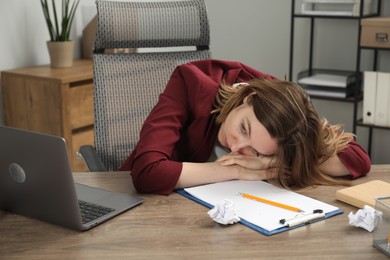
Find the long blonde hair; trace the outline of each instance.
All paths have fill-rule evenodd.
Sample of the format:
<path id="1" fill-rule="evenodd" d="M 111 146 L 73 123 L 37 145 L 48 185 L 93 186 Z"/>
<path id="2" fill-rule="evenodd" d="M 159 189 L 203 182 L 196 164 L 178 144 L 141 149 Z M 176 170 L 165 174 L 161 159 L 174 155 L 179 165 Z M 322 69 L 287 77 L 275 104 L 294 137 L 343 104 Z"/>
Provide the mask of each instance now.
<path id="1" fill-rule="evenodd" d="M 345 184 L 345 181 L 333 178 L 320 171 L 319 165 L 345 148 L 354 137 L 353 134 L 343 132 L 340 125 L 330 125 L 326 119 L 320 119 L 307 94 L 302 88 L 293 82 L 281 80 L 268 80 L 263 78 L 250 81 L 246 84 L 233 87 L 223 82 L 215 99 L 213 113 L 219 113 L 217 123 L 222 123 L 233 109 L 242 104 L 245 97 L 249 96 L 248 103 L 253 106 L 254 112 L 257 118 L 264 126 L 273 138 L 277 140 L 279 149 L 275 156 L 276 160 L 273 170 L 277 172 L 277 178 L 272 181 L 281 186 L 286 188 L 293 184 L 296 188 L 301 188 L 314 185 L 336 185 Z"/>

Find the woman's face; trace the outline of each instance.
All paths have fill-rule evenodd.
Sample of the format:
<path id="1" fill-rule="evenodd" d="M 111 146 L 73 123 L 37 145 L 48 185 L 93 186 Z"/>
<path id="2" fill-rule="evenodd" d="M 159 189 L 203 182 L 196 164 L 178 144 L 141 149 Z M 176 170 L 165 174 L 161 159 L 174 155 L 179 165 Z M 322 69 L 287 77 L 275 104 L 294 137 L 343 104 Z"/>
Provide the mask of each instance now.
<path id="1" fill-rule="evenodd" d="M 221 145 L 231 150 L 231 152 L 237 152 L 244 155 L 269 156 L 276 154 L 278 148 L 276 139 L 272 138 L 264 126 L 260 123 L 256 117 L 252 106 L 247 103 L 245 99 L 243 104 L 237 107 L 230 112 L 225 120 L 221 125 L 218 135 L 218 139 Z"/>

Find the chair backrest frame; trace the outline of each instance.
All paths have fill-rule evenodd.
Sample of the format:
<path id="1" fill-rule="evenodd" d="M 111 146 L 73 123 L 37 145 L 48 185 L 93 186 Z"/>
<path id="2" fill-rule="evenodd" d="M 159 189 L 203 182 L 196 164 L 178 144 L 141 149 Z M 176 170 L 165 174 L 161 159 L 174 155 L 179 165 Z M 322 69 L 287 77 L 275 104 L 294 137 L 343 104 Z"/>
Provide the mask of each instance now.
<path id="1" fill-rule="evenodd" d="M 210 36 L 205 2 L 201 0 L 159 2 L 118 2 L 102 0 L 97 0 L 98 24 L 93 56 L 94 78 L 94 106 L 95 118 L 94 122 L 95 142 L 95 148 L 99 156 L 108 170 L 117 170 L 134 148 L 139 138 L 139 132 L 144 121 L 158 99 L 159 95 L 166 85 L 172 72 L 179 65 L 190 61 L 212 58 L 209 50 Z"/>

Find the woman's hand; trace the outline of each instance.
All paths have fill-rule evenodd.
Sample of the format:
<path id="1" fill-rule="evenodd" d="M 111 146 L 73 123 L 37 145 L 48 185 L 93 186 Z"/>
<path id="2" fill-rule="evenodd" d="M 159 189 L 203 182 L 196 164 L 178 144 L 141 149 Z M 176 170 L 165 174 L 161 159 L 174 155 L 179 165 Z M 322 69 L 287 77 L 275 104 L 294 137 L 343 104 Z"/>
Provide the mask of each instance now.
<path id="1" fill-rule="evenodd" d="M 265 180 L 270 179 L 275 177 L 275 171 L 271 171 L 274 169 L 267 169 L 263 170 L 253 169 L 247 168 L 237 164 L 235 164 L 224 166 L 217 162 L 197 163 L 184 162 L 180 177 L 176 185 L 176 188 L 180 188 L 189 187 L 212 183 L 233 180 Z"/>
<path id="2" fill-rule="evenodd" d="M 252 181 L 261 180 L 268 180 L 274 178 L 275 174 L 275 173 L 267 169 L 263 170 L 255 170 L 242 167 L 240 167 L 239 172 L 238 179 L 241 180 L 248 180 Z"/>
<path id="3" fill-rule="evenodd" d="M 225 166 L 236 165 L 242 166 L 242 167 L 255 170 L 265 170 L 269 169 L 273 167 L 273 157 L 271 156 L 261 156 L 245 155 L 241 154 L 234 152 L 236 153 L 230 153 L 226 155 L 223 156 L 216 161 L 217 162 L 221 165 Z"/>

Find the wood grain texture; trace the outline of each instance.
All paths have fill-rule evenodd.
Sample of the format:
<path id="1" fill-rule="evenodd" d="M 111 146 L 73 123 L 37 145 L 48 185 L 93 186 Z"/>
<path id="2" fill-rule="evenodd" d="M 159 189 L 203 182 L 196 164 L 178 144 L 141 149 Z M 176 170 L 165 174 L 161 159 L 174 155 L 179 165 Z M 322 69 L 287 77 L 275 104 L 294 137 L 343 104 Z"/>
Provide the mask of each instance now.
<path id="1" fill-rule="evenodd" d="M 1 72 L 1 80 L 4 111 L 4 125 L 30 130 L 64 137 L 67 142 L 67 146 L 73 171 L 85 171 L 88 169 L 81 160 L 77 159 L 75 154 L 81 144 L 93 144 L 93 73 L 91 60 L 75 60 L 73 66 L 69 68 L 54 69 L 47 65 L 16 69 Z M 78 137 L 83 136 L 83 141 Z"/>
<path id="2" fill-rule="evenodd" d="M 335 192 L 343 187 L 320 187 L 306 189 L 300 193 L 339 207 L 344 210 L 343 214 L 309 225 L 271 236 L 265 236 L 240 224 L 222 226 L 212 221 L 207 214 L 208 209 L 176 193 L 166 196 L 139 194 L 145 200 L 143 204 L 86 232 L 78 232 L 32 219 L 6 212 L 0 212 L 0 250 L 2 259 L 203 259 L 389 259 L 372 246 L 372 234 L 365 230 L 348 225 L 347 214 L 358 209 L 335 199 Z M 128 171 L 112 173 L 74 173 L 75 181 L 82 183 L 131 194 L 135 194 Z M 390 165 L 374 165 L 369 176 L 353 181 L 353 185 L 377 179 L 390 182 Z"/>

